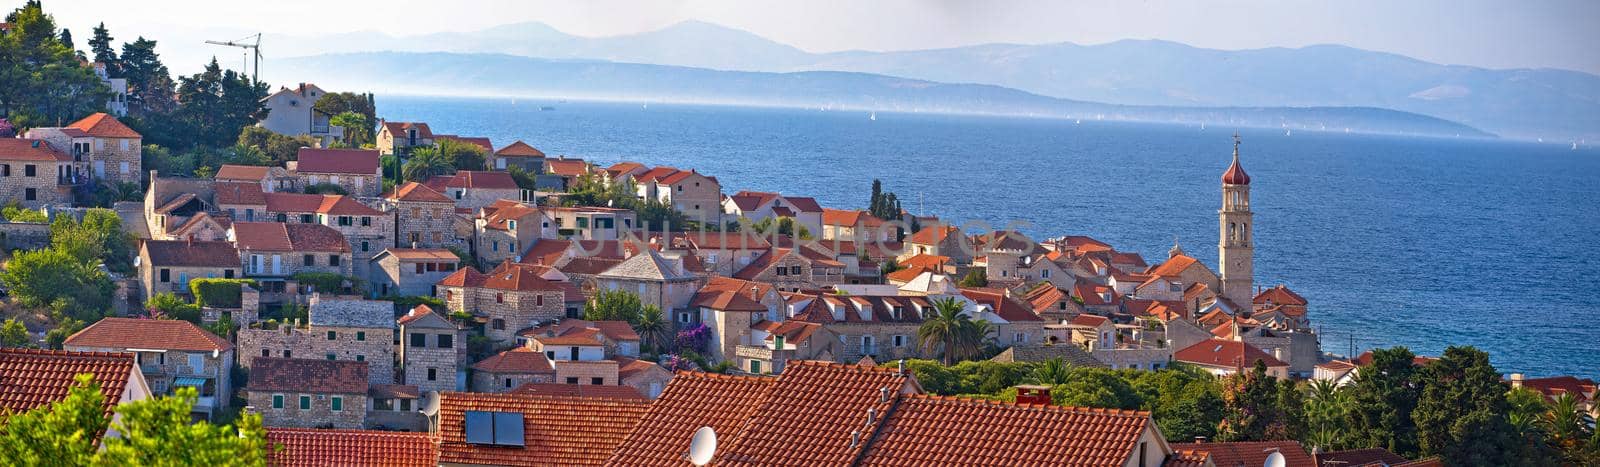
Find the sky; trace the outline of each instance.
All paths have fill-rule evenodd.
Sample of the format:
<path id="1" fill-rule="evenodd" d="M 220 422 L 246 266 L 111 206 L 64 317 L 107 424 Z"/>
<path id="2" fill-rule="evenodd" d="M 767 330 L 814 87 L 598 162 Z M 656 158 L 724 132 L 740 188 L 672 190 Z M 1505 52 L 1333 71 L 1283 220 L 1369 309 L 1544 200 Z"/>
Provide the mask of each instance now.
<path id="1" fill-rule="evenodd" d="M 927 49 L 1000 42 L 1097 44 L 1124 39 L 1164 39 L 1206 48 L 1237 49 L 1334 44 L 1401 54 L 1433 62 L 1497 68 L 1561 68 L 1600 74 L 1600 0 L 1415 0 L 1269 1 L 1265 0 L 1081 1 L 908 1 L 809 0 L 784 2 L 761 0 L 663 0 L 659 1 L 409 0 L 278 0 L 270 3 L 229 0 L 139 0 L 140 8 L 129 8 L 126 0 L 45 1 L 46 10 L 84 42 L 95 22 L 105 21 L 119 43 L 140 35 L 160 41 L 165 54 L 182 58 L 218 55 L 237 62 L 239 53 L 204 44 L 202 39 L 232 39 L 255 32 L 316 36 L 358 31 L 377 31 L 399 36 L 448 31 L 472 31 L 504 24 L 539 21 L 576 36 L 607 36 L 644 32 L 693 19 L 741 29 L 812 52 Z M 185 73 L 201 66 L 167 61 L 174 72 Z M 270 59 L 270 43 L 262 47 Z"/>

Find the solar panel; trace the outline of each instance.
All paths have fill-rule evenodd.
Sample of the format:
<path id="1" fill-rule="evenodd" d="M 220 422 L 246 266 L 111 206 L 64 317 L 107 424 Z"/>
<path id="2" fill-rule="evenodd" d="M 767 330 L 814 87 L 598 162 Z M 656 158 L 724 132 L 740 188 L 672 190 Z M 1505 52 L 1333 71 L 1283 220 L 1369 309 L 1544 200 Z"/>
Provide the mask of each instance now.
<path id="1" fill-rule="evenodd" d="M 464 415 L 465 419 L 465 434 L 466 442 L 470 444 L 495 444 L 493 417 L 491 412 L 475 411 L 466 411 Z"/>
<path id="2" fill-rule="evenodd" d="M 524 436 L 523 414 L 518 412 L 494 412 L 493 416 L 494 434 L 494 444 L 512 446 L 524 446 L 525 441 Z"/>

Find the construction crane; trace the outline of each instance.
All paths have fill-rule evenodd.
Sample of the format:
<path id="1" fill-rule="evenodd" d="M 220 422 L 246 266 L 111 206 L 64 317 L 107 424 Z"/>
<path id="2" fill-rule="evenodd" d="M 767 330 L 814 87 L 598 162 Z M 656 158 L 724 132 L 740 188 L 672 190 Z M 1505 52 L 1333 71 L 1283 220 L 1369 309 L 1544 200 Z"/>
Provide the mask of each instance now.
<path id="1" fill-rule="evenodd" d="M 261 33 L 258 33 L 253 35 L 230 41 L 218 41 L 208 40 L 204 42 L 208 44 L 236 47 L 248 50 L 253 53 L 254 61 L 254 70 L 252 74 L 252 79 L 253 83 L 259 85 L 259 62 L 262 57 L 260 50 Z M 253 39 L 253 43 L 245 41 Z"/>

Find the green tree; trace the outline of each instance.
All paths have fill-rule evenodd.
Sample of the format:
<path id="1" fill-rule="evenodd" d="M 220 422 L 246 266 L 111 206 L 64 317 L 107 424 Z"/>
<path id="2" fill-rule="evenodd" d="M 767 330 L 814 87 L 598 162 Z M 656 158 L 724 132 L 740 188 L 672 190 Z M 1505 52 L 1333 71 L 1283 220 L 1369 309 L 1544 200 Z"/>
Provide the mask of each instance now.
<path id="1" fill-rule="evenodd" d="M 363 94 L 347 92 L 326 93 L 313 104 L 314 109 L 326 115 L 335 116 L 348 112 L 362 116 L 369 125 L 368 131 L 371 131 L 370 125 L 376 121 L 375 105 L 374 96 L 370 93 Z M 346 135 L 348 140 L 349 135 L 348 128 Z"/>
<path id="2" fill-rule="evenodd" d="M 437 151 L 453 164 L 454 170 L 485 170 L 487 155 L 486 151 L 479 146 L 454 140 L 447 139 L 438 141 L 435 146 Z"/>
<path id="3" fill-rule="evenodd" d="M 669 204 L 654 199 L 643 202 L 629 203 L 633 206 L 639 227 L 649 229 L 671 231 L 683 231 L 688 224 L 687 218 L 680 212 L 672 208 Z M 804 227 L 801 227 L 801 233 L 805 234 Z M 804 238 L 808 239 L 810 235 L 806 234 Z"/>
<path id="4" fill-rule="evenodd" d="M 1308 387 L 1309 393 L 1304 406 L 1304 414 L 1307 421 L 1307 436 L 1303 439 L 1308 445 L 1327 451 L 1347 449 L 1349 445 L 1345 439 L 1346 435 L 1345 422 L 1349 417 L 1348 412 L 1350 403 L 1348 393 L 1344 391 L 1335 383 L 1329 380 L 1312 380 Z"/>
<path id="5" fill-rule="evenodd" d="M 239 418 L 238 427 L 191 421 L 190 414 L 197 399 L 197 391 L 191 387 L 177 389 L 173 396 L 142 400 L 119 406 L 116 411 L 121 416 L 114 427 L 121 436 L 105 439 L 105 450 L 97 454 L 93 463 L 98 466 L 165 465 L 261 466 L 266 464 L 266 443 L 260 415 L 246 414 Z"/>
<path id="6" fill-rule="evenodd" d="M 1414 354 L 1404 347 L 1387 348 L 1373 351 L 1372 363 L 1357 369 L 1353 383 L 1346 389 L 1350 392 L 1351 402 L 1347 427 L 1351 447 L 1375 447 L 1384 448 L 1404 457 L 1413 458 L 1418 456 L 1417 431 L 1412 415 L 1420 395 L 1420 387 L 1412 380 L 1416 370 L 1413 362 Z"/>
<path id="7" fill-rule="evenodd" d="M 649 349 L 654 353 L 660 353 L 658 346 L 670 341 L 669 327 L 658 307 L 651 305 L 647 305 L 641 308 L 639 319 L 633 325 L 635 332 L 640 335 L 644 349 Z"/>
<path id="8" fill-rule="evenodd" d="M 619 289 L 599 291 L 586 305 L 584 312 L 584 319 L 594 321 L 624 321 L 636 326 L 640 321 L 642 312 L 644 308 L 638 296 L 631 292 Z"/>
<path id="9" fill-rule="evenodd" d="M 967 272 L 957 284 L 961 287 L 987 287 L 988 283 L 985 268 L 977 267 L 973 267 Z"/>
<path id="10" fill-rule="evenodd" d="M 258 126 L 250 125 L 241 129 L 235 142 L 236 147 L 250 148 L 260 152 L 265 156 L 265 164 L 242 164 L 246 165 L 279 165 L 288 161 L 296 160 L 299 149 L 303 147 L 318 147 L 318 140 L 306 135 L 292 136 L 279 134 Z"/>
<path id="11" fill-rule="evenodd" d="M 537 175 L 518 166 L 507 166 L 507 171 L 519 188 L 532 191 L 537 189 Z"/>
<path id="12" fill-rule="evenodd" d="M 61 44 L 72 50 L 76 50 L 72 35 L 69 29 L 65 28 L 62 28 L 58 39 Z"/>
<path id="13" fill-rule="evenodd" d="M 917 337 L 921 347 L 929 351 L 938 350 L 942 356 L 943 361 L 947 366 L 958 361 L 974 358 L 982 354 L 988 328 L 988 321 L 974 320 L 964 312 L 966 303 L 953 297 L 934 300 L 932 313 L 925 317 L 917 332 Z"/>
<path id="14" fill-rule="evenodd" d="M 97 320 L 110 308 L 111 298 L 114 287 L 108 276 L 94 265 L 87 264 L 67 253 L 53 249 L 32 251 L 20 251 L 7 263 L 7 267 L 0 273 L 0 280 L 10 291 L 15 302 L 27 307 L 49 307 L 56 312 L 85 321 Z"/>
<path id="15" fill-rule="evenodd" d="M 91 464 L 97 450 L 96 441 L 109 425 L 104 406 L 104 398 L 99 385 L 89 373 L 76 376 L 76 384 L 62 400 L 24 412 L 4 415 L 4 430 L 0 432 L 0 459 L 5 459 L 9 465 L 44 466 L 86 466 Z"/>
<path id="16" fill-rule="evenodd" d="M 190 321 L 199 325 L 201 318 L 201 309 L 198 305 L 189 303 L 179 298 L 173 292 L 160 292 L 145 301 L 145 307 L 151 318 Z"/>
<path id="17" fill-rule="evenodd" d="M 435 146 L 414 148 L 411 154 L 404 164 L 402 171 L 402 177 L 408 181 L 423 182 L 432 177 L 450 174 L 455 171 L 455 163 Z"/>
<path id="18" fill-rule="evenodd" d="M 7 221 L 21 223 L 25 222 L 32 223 L 44 223 L 49 222 L 47 215 L 43 211 L 27 209 L 22 207 L 14 201 L 0 210 L 0 216 L 3 216 Z"/>
<path id="19" fill-rule="evenodd" d="M 139 37 L 133 42 L 123 44 L 121 57 L 117 61 L 121 76 L 127 80 L 127 89 L 130 113 L 137 115 L 143 115 L 149 113 L 167 113 L 173 111 L 178 104 L 174 92 L 175 84 L 166 65 L 164 65 L 155 49 L 157 41 Z"/>
<path id="20" fill-rule="evenodd" d="M 1070 380 L 1073 368 L 1060 357 L 1047 360 L 1035 367 L 1029 377 L 1029 383 L 1045 385 L 1060 385 L 1065 384 Z"/>
<path id="21" fill-rule="evenodd" d="M 104 108 L 104 104 L 111 95 L 109 88 L 99 80 L 92 69 L 80 63 L 75 51 L 61 43 L 53 17 L 44 13 L 38 1 L 28 1 L 4 19 L 12 28 L 0 38 L 0 117 L 8 118 L 14 125 L 22 128 L 70 121 Z"/>
<path id="22" fill-rule="evenodd" d="M 1221 389 L 1216 377 L 1195 367 L 1178 363 L 1157 371 L 1131 371 L 1120 373 L 1130 380 L 1133 387 L 1142 399 L 1140 409 L 1149 411 L 1168 439 L 1179 440 L 1192 440 L 1199 435 L 1211 439 L 1216 436 L 1216 430 L 1222 420 L 1223 404 L 1220 394 Z"/>
<path id="23" fill-rule="evenodd" d="M 133 243 L 131 235 L 122 228 L 121 218 L 112 210 L 100 208 L 94 208 L 86 211 L 81 222 L 75 220 L 68 216 L 60 216 L 51 226 L 52 248 L 68 253 L 81 262 L 92 265 L 103 261 L 107 268 L 113 271 L 126 274 L 133 272 L 132 259 L 132 247 Z"/>
<path id="24" fill-rule="evenodd" d="M 121 77 L 117 56 L 112 44 L 114 40 L 102 21 L 92 31 L 93 36 L 88 42 L 95 61 L 106 65 L 108 74 L 113 77 Z"/>
<path id="25" fill-rule="evenodd" d="M 367 115 L 350 111 L 345 111 L 334 115 L 330 119 L 330 125 L 341 127 L 343 131 L 343 141 L 347 146 L 356 148 L 375 143 L 373 132 L 373 123 Z"/>
<path id="26" fill-rule="evenodd" d="M 24 324 L 16 318 L 12 318 L 5 321 L 4 325 L 0 327 L 0 347 L 11 348 L 31 347 L 34 344 L 30 333 Z"/>
<path id="27" fill-rule="evenodd" d="M 1551 444 L 1558 448 L 1567 462 L 1577 465 L 1600 465 L 1600 444 L 1595 443 L 1595 420 L 1574 395 L 1570 393 L 1563 393 L 1547 405 L 1547 411 L 1541 415 L 1541 420 L 1549 432 Z"/>
<path id="28" fill-rule="evenodd" d="M 1562 454 L 1550 436 L 1547 419 L 1550 409 L 1543 394 L 1527 388 L 1518 388 L 1507 393 L 1507 422 L 1516 436 L 1523 458 L 1522 465 L 1557 465 Z"/>
<path id="29" fill-rule="evenodd" d="M 1519 444 L 1506 417 L 1508 407 L 1499 374 L 1489 362 L 1487 354 L 1474 348 L 1452 346 L 1438 359 L 1427 365 L 1418 375 L 1422 388 L 1419 400 L 1412 416 L 1415 423 L 1421 451 L 1424 456 L 1441 456 L 1447 465 L 1508 465 L 1517 460 Z"/>
<path id="30" fill-rule="evenodd" d="M 173 134 L 167 136 L 177 139 L 186 148 L 194 145 L 216 147 L 227 146 L 237 141 L 238 136 L 244 127 L 253 125 L 266 111 L 261 99 L 266 96 L 266 83 L 253 84 L 249 78 L 232 70 L 223 70 L 214 58 L 200 73 L 180 78 L 177 93 L 180 104 L 172 114 Z"/>
<path id="31" fill-rule="evenodd" d="M 1279 389 L 1276 379 L 1267 375 L 1265 363 L 1258 360 L 1251 370 L 1236 373 L 1227 379 L 1223 387 L 1224 417 L 1218 429 L 1218 441 L 1255 441 L 1288 439 L 1290 428 L 1283 409 L 1278 405 Z"/>

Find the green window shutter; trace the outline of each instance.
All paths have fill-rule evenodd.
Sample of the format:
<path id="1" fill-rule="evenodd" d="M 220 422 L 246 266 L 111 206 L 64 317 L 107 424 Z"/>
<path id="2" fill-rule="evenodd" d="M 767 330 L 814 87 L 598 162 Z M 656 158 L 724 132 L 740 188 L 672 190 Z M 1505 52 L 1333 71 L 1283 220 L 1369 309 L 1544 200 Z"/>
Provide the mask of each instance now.
<path id="1" fill-rule="evenodd" d="M 331 406 L 333 411 L 342 411 L 342 397 L 335 396 L 331 398 Z"/>
<path id="2" fill-rule="evenodd" d="M 299 401 L 299 405 L 301 410 L 310 410 L 311 406 L 311 397 L 306 395 L 301 395 Z"/>
<path id="3" fill-rule="evenodd" d="M 277 409 L 282 409 L 284 405 L 284 395 L 272 395 L 272 408 Z"/>

